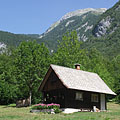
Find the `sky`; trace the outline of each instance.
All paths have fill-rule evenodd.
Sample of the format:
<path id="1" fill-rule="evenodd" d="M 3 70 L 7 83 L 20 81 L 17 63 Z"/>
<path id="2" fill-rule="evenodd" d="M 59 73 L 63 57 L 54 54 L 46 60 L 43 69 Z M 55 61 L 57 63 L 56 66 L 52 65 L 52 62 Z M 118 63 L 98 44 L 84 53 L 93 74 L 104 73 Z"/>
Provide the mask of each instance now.
<path id="1" fill-rule="evenodd" d="M 70 12 L 80 9 L 89 8 L 107 8 L 107 9 L 111 8 L 114 4 L 118 2 L 120 0 L 0 0 L 0 30 L 5 31 L 11 32 L 17 34 L 41 34 L 45 32 L 53 23 L 57 21 L 63 16 L 67 13 Z"/>

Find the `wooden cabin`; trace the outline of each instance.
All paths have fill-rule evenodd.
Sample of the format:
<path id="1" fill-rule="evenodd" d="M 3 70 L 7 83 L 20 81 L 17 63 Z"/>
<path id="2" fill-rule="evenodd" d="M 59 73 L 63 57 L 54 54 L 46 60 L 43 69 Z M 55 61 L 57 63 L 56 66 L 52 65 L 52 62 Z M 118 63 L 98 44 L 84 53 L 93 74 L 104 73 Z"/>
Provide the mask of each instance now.
<path id="1" fill-rule="evenodd" d="M 87 109 L 93 109 L 93 106 L 95 106 L 99 109 L 101 110 L 105 110 L 107 109 L 106 102 L 106 94 L 116 95 L 105 83 L 96 73 L 88 72 L 80 70 L 80 66 L 78 63 L 76 66 L 76 69 L 69 68 L 55 65 L 50 65 L 50 66 L 39 88 L 39 90 L 43 93 L 43 97 L 44 103 L 48 104 L 49 103 L 55 103 L 60 104 L 61 108 L 68 108 Z"/>

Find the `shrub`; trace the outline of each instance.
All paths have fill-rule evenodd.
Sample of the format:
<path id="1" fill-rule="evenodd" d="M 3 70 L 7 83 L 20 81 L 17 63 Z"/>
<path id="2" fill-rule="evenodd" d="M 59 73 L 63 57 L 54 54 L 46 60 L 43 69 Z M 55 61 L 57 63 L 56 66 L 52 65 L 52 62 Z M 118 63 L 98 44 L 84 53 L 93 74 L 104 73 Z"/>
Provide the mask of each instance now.
<path id="1" fill-rule="evenodd" d="M 61 112 L 60 107 L 60 106 L 61 105 L 52 103 L 50 104 L 37 104 L 31 107 L 33 108 L 30 109 L 35 110 L 40 110 L 49 109 L 53 109 L 55 113 L 60 113 Z"/>
<path id="2" fill-rule="evenodd" d="M 54 109 L 55 114 L 56 113 L 58 113 L 63 112 L 58 108 Z"/>
<path id="3" fill-rule="evenodd" d="M 32 105 L 32 109 L 42 110 L 43 109 L 47 109 L 47 108 L 46 104 L 37 104 L 33 106 Z"/>
<path id="4" fill-rule="evenodd" d="M 59 104 L 50 103 L 52 104 L 47 104 L 47 108 L 50 109 L 54 109 L 58 108 L 59 110 L 60 106 Z"/>

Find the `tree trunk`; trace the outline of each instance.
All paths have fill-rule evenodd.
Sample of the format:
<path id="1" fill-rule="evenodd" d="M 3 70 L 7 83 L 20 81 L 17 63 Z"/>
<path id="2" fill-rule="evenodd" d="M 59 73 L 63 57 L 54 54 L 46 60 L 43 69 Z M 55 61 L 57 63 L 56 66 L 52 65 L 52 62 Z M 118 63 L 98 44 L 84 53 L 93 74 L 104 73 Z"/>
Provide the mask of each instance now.
<path id="1" fill-rule="evenodd" d="M 30 97 L 29 95 L 30 103 L 29 105 L 31 106 L 31 102 L 32 92 L 30 91 L 29 93 Z"/>

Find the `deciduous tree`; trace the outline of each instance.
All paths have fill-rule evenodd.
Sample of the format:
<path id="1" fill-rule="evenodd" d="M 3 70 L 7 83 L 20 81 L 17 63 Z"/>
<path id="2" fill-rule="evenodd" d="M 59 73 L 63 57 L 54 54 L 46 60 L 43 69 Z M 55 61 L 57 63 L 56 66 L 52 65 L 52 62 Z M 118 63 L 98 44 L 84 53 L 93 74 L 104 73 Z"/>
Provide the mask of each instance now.
<path id="1" fill-rule="evenodd" d="M 19 45 L 14 54 L 15 58 L 14 63 L 16 67 L 16 78 L 18 82 L 20 91 L 21 91 L 22 95 L 22 97 L 26 97 L 29 96 L 30 100 L 30 104 L 31 106 L 31 101 L 32 93 L 34 96 L 37 91 L 41 81 L 46 72 L 49 65 L 49 52 L 47 48 L 46 48 L 44 44 L 38 44 L 34 41 L 29 41 L 31 42 L 23 42 Z"/>

